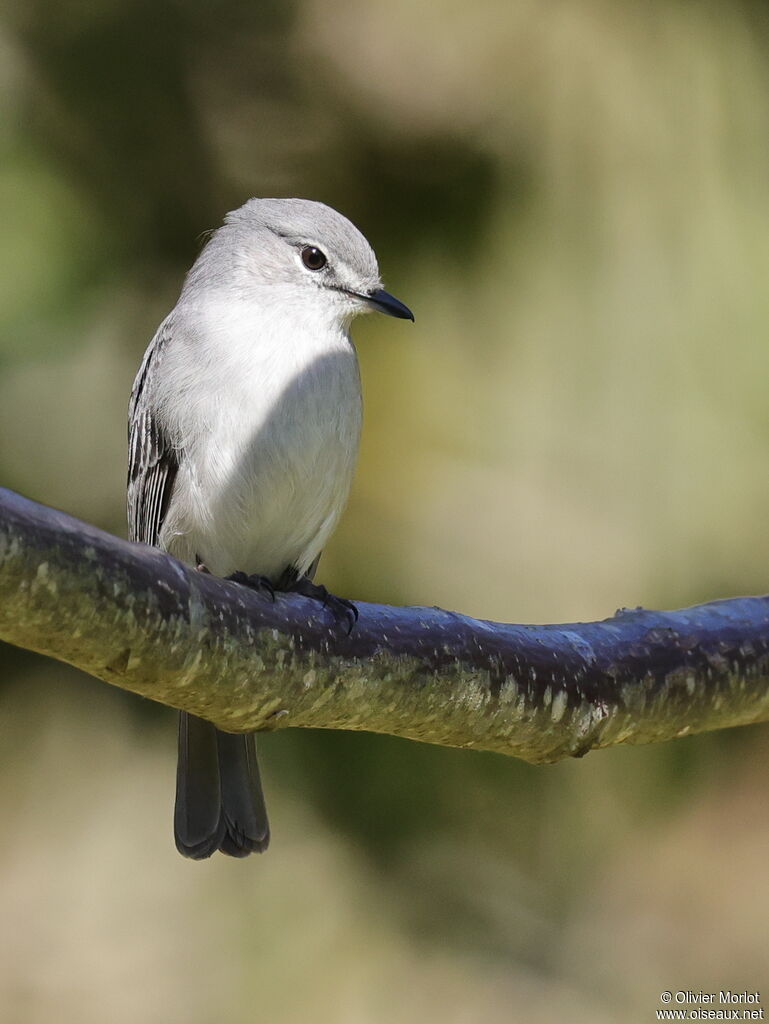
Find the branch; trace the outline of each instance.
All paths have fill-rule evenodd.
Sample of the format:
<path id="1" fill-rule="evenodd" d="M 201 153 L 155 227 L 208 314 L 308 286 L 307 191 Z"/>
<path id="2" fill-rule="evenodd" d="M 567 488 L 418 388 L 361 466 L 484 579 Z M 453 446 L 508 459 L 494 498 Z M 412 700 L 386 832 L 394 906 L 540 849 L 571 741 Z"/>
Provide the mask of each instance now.
<path id="1" fill-rule="evenodd" d="M 277 595 L 276 600 L 201 573 L 152 548 L 126 542 L 59 512 L 0 488 L 0 639 L 66 661 L 105 681 L 176 708 L 187 710 L 231 731 L 300 727 L 369 730 L 445 745 L 493 750 L 534 762 L 550 762 L 614 744 L 656 742 L 698 732 L 769 720 L 769 596 L 715 602 L 676 612 L 622 611 L 602 622 L 564 625 L 524 626 L 493 623 L 434 608 L 402 608 L 358 602 L 360 618 L 350 637 L 339 633 L 319 603 L 297 595 Z"/>

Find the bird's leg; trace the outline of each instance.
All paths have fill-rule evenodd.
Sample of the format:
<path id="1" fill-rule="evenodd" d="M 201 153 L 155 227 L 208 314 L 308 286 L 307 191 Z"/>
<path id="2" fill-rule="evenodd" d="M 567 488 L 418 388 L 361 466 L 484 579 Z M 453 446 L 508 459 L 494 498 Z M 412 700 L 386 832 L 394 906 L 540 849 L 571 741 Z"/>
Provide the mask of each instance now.
<path id="1" fill-rule="evenodd" d="M 264 575 L 254 574 L 247 574 L 241 571 L 237 571 L 225 577 L 226 581 L 232 581 L 257 591 L 266 591 L 274 602 L 275 589 L 270 579 Z M 206 574 L 211 575 L 211 571 L 205 564 L 199 554 L 195 554 L 196 570 Z"/>
<path id="2" fill-rule="evenodd" d="M 348 636 L 352 631 L 358 618 L 358 611 L 354 603 L 346 599 L 333 595 L 323 585 L 315 584 L 307 575 L 302 575 L 281 582 L 280 591 L 288 593 L 297 593 L 318 601 L 333 614 L 336 625 L 346 625 Z"/>
<path id="3" fill-rule="evenodd" d="M 266 576 L 258 574 L 247 574 L 241 571 L 237 571 L 225 577 L 226 580 L 234 582 L 259 592 L 266 592 L 274 602 L 275 596 L 275 588 L 270 579 Z"/>

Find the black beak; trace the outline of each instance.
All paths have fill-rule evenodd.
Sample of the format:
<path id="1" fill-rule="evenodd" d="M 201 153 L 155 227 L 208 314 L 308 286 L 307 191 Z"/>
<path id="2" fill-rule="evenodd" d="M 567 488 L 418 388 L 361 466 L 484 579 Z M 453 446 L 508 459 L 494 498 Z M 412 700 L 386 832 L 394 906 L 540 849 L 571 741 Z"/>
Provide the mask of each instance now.
<path id="1" fill-rule="evenodd" d="M 404 319 L 409 319 L 413 322 L 414 316 L 410 309 L 396 298 L 383 289 L 376 289 L 368 295 L 360 296 L 377 310 L 388 315 Z"/>

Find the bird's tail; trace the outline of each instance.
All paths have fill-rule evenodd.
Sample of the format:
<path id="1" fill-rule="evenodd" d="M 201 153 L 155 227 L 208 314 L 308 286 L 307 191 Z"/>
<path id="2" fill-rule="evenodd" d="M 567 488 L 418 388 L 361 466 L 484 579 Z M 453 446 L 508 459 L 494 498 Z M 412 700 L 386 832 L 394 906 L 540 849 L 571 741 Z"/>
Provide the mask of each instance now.
<path id="1" fill-rule="evenodd" d="M 181 854 L 192 859 L 208 858 L 217 850 L 234 857 L 244 857 L 253 852 L 263 852 L 269 844 L 269 827 L 257 762 L 254 734 L 231 734 L 223 732 L 208 722 L 181 711 L 179 718 L 179 739 L 174 829 L 176 845 Z"/>

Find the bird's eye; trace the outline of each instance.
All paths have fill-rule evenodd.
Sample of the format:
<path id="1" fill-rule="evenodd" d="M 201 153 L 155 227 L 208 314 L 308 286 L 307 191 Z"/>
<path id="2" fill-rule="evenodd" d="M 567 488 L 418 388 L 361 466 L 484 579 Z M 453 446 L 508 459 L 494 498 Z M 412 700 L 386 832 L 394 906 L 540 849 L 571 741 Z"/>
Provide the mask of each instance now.
<path id="1" fill-rule="evenodd" d="M 301 251 L 301 258 L 303 263 L 309 270 L 318 271 L 324 268 L 327 263 L 327 258 L 321 250 L 313 246 L 305 246 Z"/>

